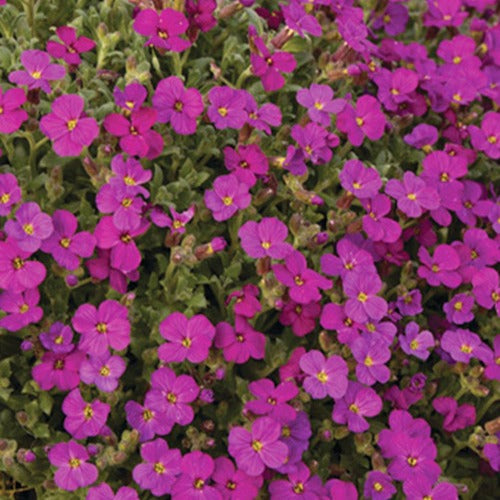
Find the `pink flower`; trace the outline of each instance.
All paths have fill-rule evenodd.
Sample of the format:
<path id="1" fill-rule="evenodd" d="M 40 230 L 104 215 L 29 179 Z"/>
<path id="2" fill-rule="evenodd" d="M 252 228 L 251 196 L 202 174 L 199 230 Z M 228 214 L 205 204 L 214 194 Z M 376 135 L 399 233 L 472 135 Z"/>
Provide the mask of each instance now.
<path id="1" fill-rule="evenodd" d="M 239 210 L 245 209 L 251 203 L 251 196 L 248 191 L 249 187 L 247 184 L 240 182 L 234 173 L 217 177 L 213 184 L 213 190 L 209 190 L 205 191 L 204 200 L 205 204 L 212 212 L 213 218 L 219 222 L 229 219 Z"/>
<path id="2" fill-rule="evenodd" d="M 152 439 L 156 435 L 165 435 L 170 433 L 174 424 L 172 421 L 165 419 L 164 414 L 150 409 L 134 401 L 127 401 L 125 408 L 127 422 L 135 429 L 139 432 L 141 442 L 148 441 Z"/>
<path id="3" fill-rule="evenodd" d="M 44 116 L 40 121 L 40 129 L 47 137 L 53 141 L 53 146 L 55 153 L 62 157 L 71 156 L 79 156 L 83 148 L 90 146 L 99 133 L 99 127 L 95 119 L 87 117 L 84 113 L 84 99 L 78 95 L 69 94 L 58 97 L 52 104 L 52 112 Z"/>
<path id="4" fill-rule="evenodd" d="M 172 500 L 196 499 L 203 500 L 222 500 L 222 496 L 216 488 L 209 483 L 215 467 L 213 458 L 209 455 L 198 450 L 183 455 L 181 462 L 181 473 L 172 487 Z"/>
<path id="5" fill-rule="evenodd" d="M 77 349 L 69 353 L 62 353 L 46 352 L 43 356 L 40 364 L 33 367 L 32 372 L 33 379 L 37 382 L 41 389 L 47 391 L 51 389 L 55 386 L 62 391 L 71 390 L 78 386 L 80 379 L 78 372 L 81 364 L 85 358 L 85 354 Z"/>
<path id="6" fill-rule="evenodd" d="M 15 293 L 7 291 L 0 294 L 0 309 L 8 314 L 0 319 L 0 328 L 4 328 L 9 331 L 17 331 L 32 323 L 37 323 L 43 317 L 43 310 L 38 305 L 40 298 L 40 294 L 37 288 L 32 288 L 20 293 Z"/>
<path id="7" fill-rule="evenodd" d="M 254 221 L 249 221 L 242 225 L 238 231 L 238 236 L 240 237 L 242 247 L 249 256 L 255 258 L 261 258 L 267 256 L 277 259 L 283 259 L 293 250 L 292 246 L 284 241 L 288 235 L 288 229 L 286 225 L 278 219 L 274 217 L 265 217 L 258 223 Z"/>
<path id="8" fill-rule="evenodd" d="M 88 359 L 84 361 L 80 367 L 80 376 L 83 383 L 90 384 L 95 384 L 100 391 L 107 392 L 112 392 L 117 388 L 119 379 L 126 369 L 126 363 L 120 356 L 114 355 L 107 354 L 98 357 L 92 356 Z"/>
<path id="9" fill-rule="evenodd" d="M 24 121 L 28 120 L 28 114 L 24 110 L 19 108 L 26 102 L 26 96 L 24 91 L 18 88 L 10 89 L 4 92 L 0 87 L 0 133 L 5 134 L 10 134 L 18 130 Z"/>
<path id="10" fill-rule="evenodd" d="M 216 484 L 215 486 L 223 496 L 229 500 L 252 500 L 257 497 L 263 482 L 262 476 L 250 476 L 243 471 L 235 468 L 233 462 L 227 457 L 222 456 L 215 459 L 215 470 L 212 477 Z"/>
<path id="11" fill-rule="evenodd" d="M 63 43 L 50 40 L 47 42 L 46 51 L 53 57 L 63 59 L 68 64 L 78 66 L 81 62 L 80 53 L 86 52 L 91 50 L 97 45 L 94 41 L 86 37 L 82 36 L 77 37 L 75 28 L 68 26 L 61 26 L 56 29 L 56 34 Z"/>
<path id="12" fill-rule="evenodd" d="M 9 173 L 0 174 L 0 216 L 5 216 L 9 214 L 12 206 L 18 202 L 21 198 L 21 192 L 16 178 L 13 174 Z"/>
<path id="13" fill-rule="evenodd" d="M 101 483 L 99 486 L 93 487 L 89 489 L 87 495 L 86 500 L 139 500 L 138 493 L 132 488 L 127 486 L 123 486 L 118 489 L 115 496 L 110 486 L 106 483 Z"/>

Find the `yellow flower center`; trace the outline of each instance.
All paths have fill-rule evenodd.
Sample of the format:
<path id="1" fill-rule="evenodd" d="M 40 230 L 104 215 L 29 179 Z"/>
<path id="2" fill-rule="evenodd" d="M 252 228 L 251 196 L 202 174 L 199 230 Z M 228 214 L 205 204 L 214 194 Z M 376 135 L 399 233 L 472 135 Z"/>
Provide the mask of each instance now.
<path id="1" fill-rule="evenodd" d="M 302 494 L 304 491 L 304 487 L 302 482 L 298 482 L 293 488 L 293 491 L 297 494 Z"/>
<path id="2" fill-rule="evenodd" d="M 176 220 L 173 223 L 173 227 L 176 229 L 178 229 L 184 226 L 184 223 L 180 222 L 182 221 Z"/>
<path id="3" fill-rule="evenodd" d="M 168 33 L 164 31 L 160 30 L 158 32 L 158 36 L 163 39 L 168 39 Z"/>
<path id="4" fill-rule="evenodd" d="M 459 64 L 462 60 L 463 59 L 459 56 L 455 56 L 453 59 L 453 63 L 455 64 Z"/>
<path id="5" fill-rule="evenodd" d="M 21 258 L 17 257 L 14 259 L 13 260 L 13 266 L 15 270 L 19 270 L 24 267 L 24 262 Z"/>
<path id="6" fill-rule="evenodd" d="M 314 106 L 317 110 L 322 110 L 324 108 L 324 104 L 320 102 L 316 102 L 315 101 Z"/>
<path id="7" fill-rule="evenodd" d="M 56 370 L 61 370 L 63 369 L 65 365 L 64 360 L 59 359 L 54 362 L 53 367 Z"/>
<path id="8" fill-rule="evenodd" d="M 67 129 L 70 131 L 74 130 L 78 122 L 78 120 L 76 119 L 74 119 L 67 122 Z"/>
<path id="9" fill-rule="evenodd" d="M 160 462 L 156 462 L 154 465 L 154 470 L 157 474 L 161 475 L 165 473 L 165 469 L 164 465 Z"/>
<path id="10" fill-rule="evenodd" d="M 370 356 L 366 356 L 365 360 L 364 361 L 365 366 L 369 367 L 373 365 L 373 360 Z"/>
<path id="11" fill-rule="evenodd" d="M 93 410 L 90 404 L 87 404 L 84 409 L 83 413 L 86 420 L 90 420 L 93 416 Z"/>
<path id="12" fill-rule="evenodd" d="M 461 348 L 459 349 L 463 352 L 467 354 L 470 354 L 472 351 L 473 350 L 471 346 L 467 344 L 462 344 Z"/>
<path id="13" fill-rule="evenodd" d="M 413 350 L 417 350 L 419 348 L 419 344 L 417 340 L 415 338 L 410 344 L 410 348 Z"/>
<path id="14" fill-rule="evenodd" d="M 387 14 L 383 17 L 383 21 L 386 25 L 387 24 L 391 21 L 391 17 Z"/>
<path id="15" fill-rule="evenodd" d="M 126 107 L 130 109 L 130 110 L 134 108 L 134 104 L 136 104 L 132 101 L 126 101 L 125 104 Z"/>
<path id="16" fill-rule="evenodd" d="M 230 481 L 227 481 L 226 485 L 225 485 L 227 489 L 231 490 L 235 490 L 236 489 L 236 485 L 233 481 L 229 480 Z"/>
<path id="17" fill-rule="evenodd" d="M 447 172 L 443 172 L 440 177 L 441 182 L 448 182 L 449 180 L 449 174 Z"/>
<path id="18" fill-rule="evenodd" d="M 205 484 L 203 479 L 199 478 L 193 482 L 194 487 L 197 489 L 202 489 L 204 485 Z"/>
<path id="19" fill-rule="evenodd" d="M 35 79 L 37 80 L 41 78 L 42 75 L 40 71 L 35 71 L 31 73 L 31 76 Z"/>
<path id="20" fill-rule="evenodd" d="M 491 296 L 494 302 L 498 302 L 500 299 L 500 294 L 499 294 L 496 292 L 492 292 Z"/>
<path id="21" fill-rule="evenodd" d="M 132 198 L 124 198 L 121 203 L 122 206 L 126 208 L 129 208 L 132 204 L 133 201 Z"/>
<path id="22" fill-rule="evenodd" d="M 79 467 L 81 462 L 81 460 L 77 458 L 71 458 L 69 461 L 69 466 L 73 469 L 75 469 Z"/>
<path id="23" fill-rule="evenodd" d="M 132 240 L 132 238 L 128 233 L 121 236 L 120 239 L 122 242 L 127 244 L 131 242 Z"/>
<path id="24" fill-rule="evenodd" d="M 252 443 L 252 447 L 256 452 L 260 452 L 262 450 L 263 446 L 261 442 L 257 440 L 253 440 Z"/>
<path id="25" fill-rule="evenodd" d="M 356 120 L 356 124 L 360 127 L 363 126 L 364 122 L 364 120 L 360 117 L 356 117 L 355 122 Z"/>
<path id="26" fill-rule="evenodd" d="M 233 198 L 228 196 L 226 196 L 222 198 L 224 205 L 229 206 L 233 203 Z"/>
<path id="27" fill-rule="evenodd" d="M 453 96 L 453 100 L 457 102 L 461 102 L 462 100 L 462 98 L 460 94 L 459 93 L 455 93 Z"/>
<path id="28" fill-rule="evenodd" d="M 390 91 L 392 95 L 399 95 L 400 93 L 398 89 L 392 88 L 394 89 L 390 89 L 392 90 Z"/>
<path id="29" fill-rule="evenodd" d="M 359 410 L 358 406 L 353 403 L 353 404 L 350 405 L 349 408 L 350 411 L 356 414 L 360 411 Z"/>
<path id="30" fill-rule="evenodd" d="M 32 224 L 28 223 L 28 224 L 23 225 L 23 229 L 27 235 L 33 235 L 34 231 L 34 228 Z"/>
<path id="31" fill-rule="evenodd" d="M 169 403 L 174 404 L 175 404 L 177 400 L 177 396 L 173 393 L 171 392 L 167 394 L 167 399 Z"/>
<path id="32" fill-rule="evenodd" d="M 358 299 L 361 303 L 365 303 L 367 301 L 368 297 L 364 292 L 360 292 L 357 297 Z"/>
<path id="33" fill-rule="evenodd" d="M 319 381 L 324 384 L 325 383 L 328 381 L 328 376 L 324 371 L 320 371 L 316 376 Z"/>
<path id="34" fill-rule="evenodd" d="M 183 339 L 181 343 L 185 348 L 189 348 L 191 346 L 192 342 L 190 338 L 187 337 Z"/>
<path id="35" fill-rule="evenodd" d="M 461 311 L 463 308 L 463 303 L 459 301 L 454 304 L 454 309 L 457 311 Z"/>
<path id="36" fill-rule="evenodd" d="M 373 486 L 375 490 L 375 491 L 379 492 L 383 490 L 383 487 L 381 483 L 377 482 L 375 482 Z"/>
<path id="37" fill-rule="evenodd" d="M 304 282 L 301 277 L 301 276 L 298 275 L 294 277 L 294 281 L 297 286 L 301 286 L 305 283 Z"/>
<path id="38" fill-rule="evenodd" d="M 142 417 L 145 422 L 148 422 L 153 419 L 154 415 L 154 413 L 148 409 L 145 409 L 142 413 Z"/>
<path id="39" fill-rule="evenodd" d="M 291 431 L 289 427 L 290 426 L 285 425 L 282 429 L 281 434 L 284 437 L 289 437 L 291 435 Z"/>
<path id="40" fill-rule="evenodd" d="M 0 203 L 5 204 L 7 204 L 10 200 L 10 193 L 4 193 L 0 198 Z"/>
<path id="41" fill-rule="evenodd" d="M 54 340 L 54 343 L 57 345 L 61 345 L 63 342 L 63 337 L 62 335 L 58 335 Z"/>
<path id="42" fill-rule="evenodd" d="M 60 245 L 64 248 L 68 248 L 70 246 L 71 240 L 68 238 L 64 238 L 60 240 Z"/>
<path id="43" fill-rule="evenodd" d="M 127 176 L 124 177 L 123 180 L 125 184 L 131 186 L 136 185 L 136 181 L 132 177 L 127 175 Z"/>
<path id="44" fill-rule="evenodd" d="M 100 322 L 96 325 L 96 330 L 100 333 L 105 334 L 103 333 L 107 333 L 107 327 L 106 323 Z"/>
<path id="45" fill-rule="evenodd" d="M 359 182 L 354 182 L 353 185 L 354 188 L 357 189 L 361 189 L 362 186 L 361 185 Z"/>
<path id="46" fill-rule="evenodd" d="M 218 111 L 221 117 L 226 117 L 228 113 L 228 109 L 224 107 L 220 107 L 219 106 Z"/>
<path id="47" fill-rule="evenodd" d="M 180 101 L 176 101 L 174 105 L 174 109 L 178 112 L 182 111 L 183 107 L 183 103 Z"/>
<path id="48" fill-rule="evenodd" d="M 417 197 L 415 193 L 409 193 L 407 196 L 408 199 L 412 201 L 416 200 Z"/>
<path id="49" fill-rule="evenodd" d="M 490 136 L 489 135 L 488 139 L 487 139 L 490 144 L 496 144 L 497 140 L 496 136 L 492 136 L 494 135 Z"/>
<path id="50" fill-rule="evenodd" d="M 19 308 L 19 312 L 22 314 L 26 313 L 29 309 L 29 307 L 26 303 L 22 304 Z"/>
<path id="51" fill-rule="evenodd" d="M 105 365 L 100 369 L 99 374 L 104 377 L 105 377 L 109 376 L 111 372 L 110 373 L 110 368 L 106 365 Z"/>
<path id="52" fill-rule="evenodd" d="M 267 250 L 268 249 L 271 247 L 271 243 L 266 241 L 264 242 L 262 242 L 261 245 L 263 248 Z"/>
<path id="53" fill-rule="evenodd" d="M 431 268 L 432 272 L 436 273 L 439 272 L 439 266 L 437 264 L 433 264 Z"/>
<path id="54" fill-rule="evenodd" d="M 407 462 L 411 467 L 415 467 L 417 463 L 417 459 L 414 457 L 408 457 Z"/>

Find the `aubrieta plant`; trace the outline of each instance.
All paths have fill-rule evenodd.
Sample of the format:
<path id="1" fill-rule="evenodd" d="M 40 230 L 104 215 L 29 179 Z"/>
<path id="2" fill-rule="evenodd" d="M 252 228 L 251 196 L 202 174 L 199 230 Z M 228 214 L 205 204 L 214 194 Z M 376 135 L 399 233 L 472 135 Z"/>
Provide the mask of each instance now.
<path id="1" fill-rule="evenodd" d="M 221 500 L 494 499 L 500 467 L 500 176 L 500 6 L 490 0 L 2 0 L 0 12 L 0 498 L 56 500 L 126 500 L 159 498 Z"/>

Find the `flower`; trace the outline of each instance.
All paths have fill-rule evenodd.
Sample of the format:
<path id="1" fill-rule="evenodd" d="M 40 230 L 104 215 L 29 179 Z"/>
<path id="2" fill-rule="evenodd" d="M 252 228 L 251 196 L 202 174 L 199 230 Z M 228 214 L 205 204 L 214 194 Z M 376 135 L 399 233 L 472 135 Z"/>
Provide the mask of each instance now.
<path id="1" fill-rule="evenodd" d="M 375 470 L 368 473 L 365 481 L 363 494 L 367 499 L 378 500 L 386 500 L 392 498 L 397 491 L 391 480 L 390 476 L 378 470 Z"/>
<path id="2" fill-rule="evenodd" d="M 333 421 L 339 424 L 347 424 L 349 430 L 356 433 L 366 432 L 369 428 L 369 424 L 364 417 L 372 417 L 377 415 L 381 412 L 383 404 L 381 399 L 374 390 L 356 382 L 350 381 L 343 397 L 335 399 L 332 415 Z"/>
<path id="3" fill-rule="evenodd" d="M 453 289 L 458 287 L 463 280 L 457 270 L 460 265 L 460 259 L 455 249 L 451 245 L 441 244 L 435 248 L 432 258 L 427 249 L 423 247 L 419 247 L 418 256 L 423 264 L 418 268 L 417 273 L 419 277 L 426 279 L 427 283 L 432 286 L 438 286 L 442 284 L 447 287 Z"/>
<path id="4" fill-rule="evenodd" d="M 296 99 L 298 103 L 307 108 L 309 117 L 314 121 L 323 126 L 329 126 L 331 122 L 331 118 L 330 114 L 335 114 L 341 111 L 345 105 L 345 99 L 333 99 L 334 93 L 331 87 L 327 85 L 320 85 L 313 83 L 308 89 L 304 88 L 299 90 L 296 95 Z"/>
<path id="5" fill-rule="evenodd" d="M 307 304 L 299 304 L 292 300 L 284 305 L 279 318 L 280 323 L 286 326 L 291 326 L 293 333 L 300 337 L 304 336 L 313 331 L 316 325 L 316 320 L 321 312 L 321 305 L 316 302 L 311 302 Z"/>
<path id="6" fill-rule="evenodd" d="M 386 383 L 390 377 L 390 369 L 385 364 L 391 357 L 391 352 L 386 343 L 382 340 L 380 336 L 364 334 L 352 342 L 351 350 L 354 357 L 358 363 L 356 367 L 356 375 L 359 381 L 364 384 L 370 386 L 377 382 Z"/>
<path id="7" fill-rule="evenodd" d="M 175 362 L 181 362 L 186 359 L 192 363 L 199 363 L 203 361 L 207 358 L 215 333 L 215 328 L 205 316 L 200 314 L 194 316 L 189 319 L 182 313 L 178 312 L 174 312 L 168 316 L 161 322 L 159 327 L 160 333 L 168 342 L 161 345 L 158 350 L 158 356 L 160 360 L 170 363 Z"/>
<path id="8" fill-rule="evenodd" d="M 54 479 L 57 486 L 62 489 L 68 491 L 73 491 L 79 488 L 87 486 L 95 482 L 98 476 L 98 470 L 96 466 L 86 462 L 89 458 L 89 454 L 84 446 L 72 440 L 68 442 L 58 443 L 50 448 L 48 455 L 49 462 L 58 468 L 54 475 Z"/>
<path id="9" fill-rule="evenodd" d="M 285 22 L 288 28 L 296 33 L 301 37 L 305 37 L 304 33 L 308 33 L 313 36 L 318 37 L 322 35 L 322 29 L 317 19 L 312 15 L 307 13 L 302 4 L 296 1 L 292 1 L 287 5 L 282 5 L 281 10 L 283 14 Z"/>
<path id="10" fill-rule="evenodd" d="M 143 489 L 150 490 L 153 495 L 158 496 L 166 495 L 171 493 L 171 488 L 177 477 L 181 472 L 181 452 L 177 449 L 169 449 L 167 442 L 164 439 L 158 438 L 157 439 L 141 445 L 140 451 L 143 462 L 135 466 L 132 472 L 133 480 Z"/>
<path id="11" fill-rule="evenodd" d="M 82 36 L 77 37 L 75 28 L 68 26 L 61 26 L 56 29 L 56 34 L 63 43 L 50 40 L 47 42 L 46 49 L 47 51 L 52 57 L 62 59 L 68 64 L 78 66 L 81 62 L 80 53 L 86 52 L 91 50 L 97 45 L 94 41 L 86 37 Z"/>
<path id="12" fill-rule="evenodd" d="M 281 433 L 281 425 L 270 417 L 260 417 L 252 423 L 251 432 L 241 427 L 234 427 L 229 431 L 228 446 L 228 451 L 234 458 L 238 466 L 246 473 L 251 476 L 257 476 L 263 473 L 266 467 L 276 468 L 284 463 L 288 453 L 288 447 L 279 440 Z"/>
<path id="13" fill-rule="evenodd" d="M 268 160 L 258 145 L 254 144 L 245 145 L 239 145 L 237 151 L 229 146 L 224 148 L 224 162 L 228 170 L 234 173 L 240 181 L 252 187 L 256 184 L 257 178 L 261 178 L 268 172 L 269 166 Z"/>
<path id="14" fill-rule="evenodd" d="M 63 157 L 80 155 L 84 147 L 89 147 L 99 134 L 99 126 L 94 118 L 87 117 L 84 113 L 84 99 L 78 95 L 69 94 L 58 97 L 54 100 L 51 108 L 52 112 L 42 117 L 40 121 L 40 129 L 49 139 L 53 141 L 53 147 L 56 154 Z"/>
<path id="15" fill-rule="evenodd" d="M 488 361 L 484 372 L 484 376 L 489 379 L 500 380 L 500 335 L 496 335 L 493 343 L 494 353 L 490 361 Z"/>
<path id="16" fill-rule="evenodd" d="M 457 401 L 451 397 L 439 397 L 432 400 L 432 405 L 439 414 L 444 415 L 443 427 L 446 432 L 454 432 L 465 428 L 475 424 L 476 418 L 476 412 L 475 407 L 469 404 L 458 405 Z"/>
<path id="17" fill-rule="evenodd" d="M 142 108 L 142 106 L 147 97 L 148 93 L 147 89 L 143 85 L 133 82 L 127 85 L 126 85 L 123 91 L 118 87 L 115 87 L 113 91 L 113 95 L 116 105 L 123 109 L 124 116 L 129 116 L 132 111 L 136 111 Z"/>
<path id="18" fill-rule="evenodd" d="M 257 496 L 263 482 L 262 476 L 250 476 L 243 471 L 236 468 L 229 458 L 222 456 L 215 459 L 215 469 L 212 475 L 215 486 L 222 495 L 229 500 L 252 500 Z"/>
<path id="19" fill-rule="evenodd" d="M 116 228 L 121 231 L 128 231 L 137 229 L 141 224 L 143 209 L 145 204 L 143 199 L 138 196 L 134 196 L 128 188 L 128 187 L 121 184 L 105 184 L 100 189 L 96 197 L 96 203 L 98 210 L 102 213 L 112 213 L 113 223 Z"/>
<path id="20" fill-rule="evenodd" d="M 423 123 L 414 127 L 411 133 L 404 136 L 403 138 L 406 143 L 416 148 L 420 148 L 426 152 L 430 152 L 432 148 L 432 145 L 436 143 L 439 137 L 438 130 L 434 126 Z"/>
<path id="21" fill-rule="evenodd" d="M 185 40 L 179 36 L 185 33 L 189 25 L 188 21 L 183 13 L 171 8 L 167 8 L 162 10 L 159 15 L 154 9 L 145 9 L 140 11 L 135 18 L 133 28 L 136 32 L 144 36 L 149 37 L 144 46 L 152 45 L 158 48 L 175 52 L 181 52 L 187 49 L 191 44 L 189 41 Z"/>
<path id="22" fill-rule="evenodd" d="M 379 174 L 375 169 L 367 167 L 360 161 L 354 159 L 346 161 L 342 169 L 339 174 L 339 178 L 344 189 L 355 196 L 360 199 L 373 198 L 378 192 L 382 185 L 382 181 Z"/>
<path id="23" fill-rule="evenodd" d="M 406 354 L 415 356 L 423 361 L 427 360 L 430 355 L 429 348 L 434 347 L 435 343 L 434 338 L 431 332 L 427 330 L 420 331 L 419 325 L 416 322 L 412 321 L 405 326 L 405 336 L 399 336 L 400 345 L 402 349 Z"/>
<path id="24" fill-rule="evenodd" d="M 132 488 L 127 486 L 123 486 L 118 489 L 115 496 L 110 486 L 106 483 L 101 483 L 100 485 L 95 487 L 89 488 L 86 498 L 86 500 L 139 500 L 138 493 Z"/>
<path id="25" fill-rule="evenodd" d="M 433 486 L 434 481 L 430 481 L 429 479 L 420 476 L 417 478 L 412 478 L 404 482 L 403 489 L 405 495 L 408 500 L 419 500 L 424 499 L 427 497 L 442 500 L 458 500 L 459 497 L 456 486 L 448 482 L 444 481 L 437 483 Z"/>
<path id="26" fill-rule="evenodd" d="M 149 441 L 156 435 L 164 435 L 169 434 L 174 424 L 172 421 L 165 419 L 163 414 L 150 409 L 134 401 L 128 401 L 125 405 L 125 410 L 127 422 L 135 429 L 139 432 L 140 440 L 142 442 Z"/>
<path id="27" fill-rule="evenodd" d="M 105 355 L 110 347 L 116 350 L 121 350 L 126 348 L 130 342 L 130 323 L 128 319 L 128 309 L 115 300 L 105 300 L 100 304 L 98 308 L 90 304 L 83 304 L 78 307 L 72 319 L 73 328 L 81 335 L 79 344 L 79 348 L 91 355 L 98 356 Z"/>
<path id="28" fill-rule="evenodd" d="M 42 356 L 41 363 L 32 368 L 32 377 L 42 390 L 47 391 L 51 389 L 55 386 L 62 391 L 72 390 L 80 383 L 79 370 L 81 364 L 85 358 L 85 354 L 77 349 L 69 353 L 63 353 L 47 352 Z"/>
<path id="29" fill-rule="evenodd" d="M 323 493 L 323 486 L 320 477 L 316 475 L 311 476 L 311 472 L 307 466 L 303 463 L 299 462 L 296 469 L 288 474 L 288 480 L 284 480 L 280 479 L 272 481 L 269 485 L 269 491 L 272 500 L 276 500 L 282 498 L 310 498 L 311 500 L 320 498 Z"/>
<path id="30" fill-rule="evenodd" d="M 237 290 L 231 293 L 225 301 L 226 305 L 236 296 L 236 300 L 234 304 L 234 314 L 250 318 L 254 317 L 257 312 L 261 311 L 262 307 L 258 298 L 259 292 L 259 288 L 252 284 L 248 284 L 243 286 L 242 290 Z"/>
<path id="31" fill-rule="evenodd" d="M 319 350 L 311 350 L 301 356 L 299 364 L 302 371 L 307 375 L 304 380 L 303 385 L 304 389 L 315 399 L 322 399 L 328 395 L 333 398 L 337 399 L 343 397 L 346 392 L 348 383 L 347 377 L 348 371 L 347 365 L 341 356 L 336 355 L 326 358 Z"/>
<path id="32" fill-rule="evenodd" d="M 101 356 L 92 356 L 82 363 L 79 371 L 82 382 L 89 384 L 95 384 L 100 391 L 107 392 L 112 392 L 118 387 L 118 380 L 125 371 L 126 365 L 125 361 L 119 356 L 107 353 Z"/>
<path id="33" fill-rule="evenodd" d="M 500 315 L 500 297 L 499 274 L 493 269 L 488 268 L 478 272 L 472 277 L 473 293 L 476 300 L 479 305 L 487 309 L 495 308 L 498 315 Z"/>
<path id="34" fill-rule="evenodd" d="M 74 343 L 72 345 L 73 333 L 70 327 L 60 322 L 56 322 L 51 325 L 49 332 L 44 332 L 40 333 L 39 338 L 44 348 L 56 353 L 70 353 L 74 348 Z"/>
<path id="35" fill-rule="evenodd" d="M 251 200 L 251 196 L 249 192 L 249 186 L 241 181 L 233 174 L 218 176 L 213 183 L 213 190 L 209 190 L 205 191 L 204 200 L 206 207 L 212 211 L 213 218 L 218 222 L 226 220 L 232 217 L 238 210 L 242 210 L 249 206 Z"/>
<path id="36" fill-rule="evenodd" d="M 204 108 L 201 93 L 195 88 L 191 88 L 185 89 L 182 80 L 176 76 L 173 76 L 160 80 L 152 100 L 154 107 L 158 113 L 158 121 L 161 123 L 170 123 L 175 132 L 182 135 L 189 135 L 196 133 L 196 119 L 202 113 Z"/>
<path id="37" fill-rule="evenodd" d="M 46 93 L 50 93 L 52 89 L 49 82 L 62 79 L 67 74 L 64 66 L 50 63 L 50 58 L 47 53 L 39 50 L 24 50 L 20 57 L 21 62 L 25 69 L 14 71 L 9 74 L 9 82 L 21 85 L 26 85 L 29 90 L 40 88 Z"/>
<path id="38" fill-rule="evenodd" d="M 43 310 L 38 305 L 40 298 L 40 294 L 37 288 L 32 288 L 20 293 L 16 293 L 9 291 L 5 291 L 0 294 L 0 309 L 8 314 L 0 319 L 0 328 L 4 328 L 9 331 L 17 331 L 32 323 L 37 323 L 43 317 Z"/>
<path id="39" fill-rule="evenodd" d="M 59 265 L 69 270 L 74 270 L 78 268 L 80 264 L 80 258 L 86 258 L 93 255 L 95 244 L 95 238 L 91 233 L 84 231 L 77 233 L 77 218 L 70 212 L 66 210 L 56 210 L 52 217 L 53 231 L 51 235 L 42 242 L 41 249 L 45 252 L 50 253 Z"/>
<path id="40" fill-rule="evenodd" d="M 4 92 L 0 87 L 0 133 L 5 134 L 10 134 L 18 130 L 24 121 L 25 122 L 28 118 L 28 114 L 21 107 L 26 101 L 26 93 L 21 89 L 17 88 L 9 89 Z"/>
<path id="41" fill-rule="evenodd" d="M 472 321 L 474 319 L 474 315 L 472 312 L 472 308 L 474 305 L 474 298 L 471 296 L 463 293 L 456 295 L 448 302 L 443 305 L 443 309 L 446 314 L 447 320 L 458 325 Z"/>
<path id="42" fill-rule="evenodd" d="M 267 256 L 277 259 L 283 259 L 293 250 L 292 246 L 284 241 L 288 235 L 288 229 L 286 225 L 278 219 L 274 217 L 265 217 L 258 223 L 254 221 L 248 221 L 239 228 L 238 235 L 240 237 L 242 247 L 249 256 L 253 258 L 261 258 Z"/>
<path id="43" fill-rule="evenodd" d="M 245 109 L 247 104 L 246 92 L 241 90 L 235 89 L 225 86 L 214 86 L 208 93 L 208 98 L 210 105 L 207 110 L 207 114 L 210 120 L 218 130 L 228 128 L 241 129 L 247 120 L 248 115 Z"/>
<path id="44" fill-rule="evenodd" d="M 82 397 L 79 389 L 75 387 L 65 398 L 62 405 L 62 410 L 66 417 L 64 421 L 64 429 L 76 439 L 84 439 L 85 437 L 98 435 L 105 424 L 111 408 L 108 404 L 95 400 L 91 403 L 87 403 Z"/>
<path id="45" fill-rule="evenodd" d="M 377 242 L 395 243 L 400 238 L 402 231 L 400 224 L 391 218 L 385 216 L 390 212 L 392 207 L 390 199 L 386 195 L 378 194 L 369 200 L 363 198 L 362 204 L 368 214 L 362 217 L 362 221 L 363 229 L 372 241 Z"/>
<path id="46" fill-rule="evenodd" d="M 16 178 L 13 174 L 9 173 L 2 173 L 0 176 L 0 216 L 5 216 L 9 214 L 12 206 L 18 202 L 21 198 L 21 192 Z"/>
<path id="47" fill-rule="evenodd" d="M 489 157 L 493 159 L 497 159 L 500 158 L 500 113 L 491 111 L 484 114 L 483 119 L 481 124 L 481 128 L 471 125 L 467 128 L 470 134 L 472 146 L 476 149 L 482 151 Z"/>
<path id="48" fill-rule="evenodd" d="M 463 329 L 458 329 L 454 330 L 446 330 L 441 339 L 441 346 L 443 350 L 450 354 L 453 360 L 457 362 L 469 363 L 472 357 L 477 358 L 486 363 L 491 359 L 491 351 L 481 340 L 479 336 L 469 330 Z"/>

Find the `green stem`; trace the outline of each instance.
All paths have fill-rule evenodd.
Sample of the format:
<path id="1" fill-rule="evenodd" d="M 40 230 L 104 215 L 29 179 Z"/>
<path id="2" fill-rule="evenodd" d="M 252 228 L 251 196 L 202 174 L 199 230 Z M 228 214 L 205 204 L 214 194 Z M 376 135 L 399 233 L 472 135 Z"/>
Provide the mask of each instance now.
<path id="1" fill-rule="evenodd" d="M 237 80 L 236 85 L 235 83 L 235 88 L 239 89 L 247 78 L 252 75 L 251 67 L 249 66 L 241 73 Z"/>
<path id="2" fill-rule="evenodd" d="M 487 400 L 477 413 L 476 422 L 480 422 L 481 420 L 485 415 L 491 406 L 500 399 L 500 396 L 496 395 L 494 395 L 489 399 Z"/>
<path id="3" fill-rule="evenodd" d="M 27 22 L 30 29 L 32 38 L 36 38 L 36 25 L 35 21 L 36 5 L 36 1 L 38 0 L 28 0 L 24 3 L 25 9 Z"/>

